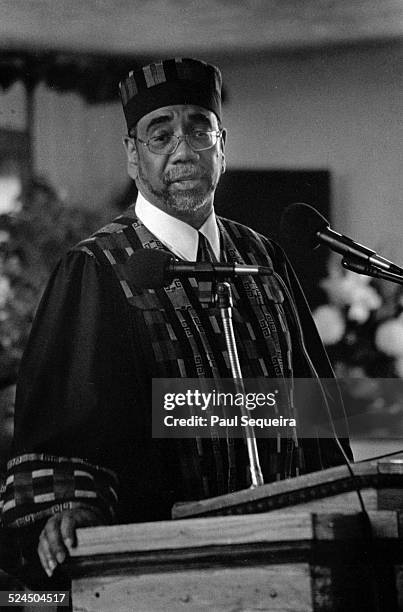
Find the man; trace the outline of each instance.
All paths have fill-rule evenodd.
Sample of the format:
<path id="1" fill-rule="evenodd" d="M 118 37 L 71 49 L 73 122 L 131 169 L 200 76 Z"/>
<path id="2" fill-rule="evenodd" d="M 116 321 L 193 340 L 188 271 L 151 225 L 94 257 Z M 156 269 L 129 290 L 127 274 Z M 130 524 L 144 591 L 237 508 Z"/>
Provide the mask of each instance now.
<path id="1" fill-rule="evenodd" d="M 268 239 L 239 224 L 215 216 L 214 193 L 225 166 L 226 132 L 221 123 L 221 76 L 218 68 L 190 58 L 160 61 L 131 73 L 120 88 L 128 129 L 125 139 L 129 172 L 140 192 L 136 203 L 126 213 L 72 250 L 59 264 L 44 294 L 21 369 L 16 408 L 14 460 L 10 461 L 4 515 L 8 525 L 40 532 L 38 551 L 42 566 L 50 577 L 75 542 L 76 527 L 112 522 L 129 522 L 167 519 L 175 501 L 204 498 L 250 486 L 244 440 L 158 440 L 151 437 L 151 379 L 156 378 L 231 378 L 224 336 L 217 310 L 205 297 L 202 284 L 196 279 L 175 279 L 170 286 L 153 291 L 135 286 L 132 276 L 133 253 L 141 248 L 166 250 L 180 259 L 194 261 L 202 251 L 220 261 L 261 264 L 275 270 L 293 293 L 292 302 L 274 274 L 257 279 L 250 277 L 233 280 L 235 330 L 244 378 L 332 376 L 331 370 L 300 289 L 280 249 Z M 322 468 L 344 461 L 335 441 L 258 440 L 264 482 Z M 302 322 L 309 357 L 301 341 L 295 307 Z"/>

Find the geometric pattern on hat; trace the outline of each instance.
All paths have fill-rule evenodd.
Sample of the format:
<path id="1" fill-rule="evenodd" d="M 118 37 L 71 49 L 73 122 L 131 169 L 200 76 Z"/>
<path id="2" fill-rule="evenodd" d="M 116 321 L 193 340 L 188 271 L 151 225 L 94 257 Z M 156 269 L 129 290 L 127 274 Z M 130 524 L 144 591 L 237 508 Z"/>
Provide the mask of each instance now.
<path id="1" fill-rule="evenodd" d="M 178 104 L 194 104 L 205 108 L 215 113 L 220 120 L 221 116 L 221 92 L 222 80 L 220 71 L 217 67 L 200 60 L 189 58 L 175 58 L 166 60 L 160 60 L 130 72 L 127 78 L 123 79 L 119 85 L 121 98 L 128 128 L 133 127 L 141 117 L 160 107 Z"/>

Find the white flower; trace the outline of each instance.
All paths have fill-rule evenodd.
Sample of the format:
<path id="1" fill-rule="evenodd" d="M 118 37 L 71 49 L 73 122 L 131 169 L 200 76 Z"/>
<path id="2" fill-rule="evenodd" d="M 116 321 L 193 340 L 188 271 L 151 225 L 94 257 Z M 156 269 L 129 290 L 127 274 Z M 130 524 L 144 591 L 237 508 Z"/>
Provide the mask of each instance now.
<path id="1" fill-rule="evenodd" d="M 401 317 L 388 320 L 379 325 L 375 333 L 375 343 L 378 349 L 382 351 L 386 354 L 392 357 L 398 357 L 403 358 L 403 320 Z"/>
<path id="2" fill-rule="evenodd" d="M 367 304 L 358 302 L 351 305 L 349 309 L 348 308 L 347 318 L 360 324 L 364 323 L 369 319 L 370 310 Z"/>
<path id="3" fill-rule="evenodd" d="M 364 275 L 360 275 L 348 270 L 344 271 L 337 267 L 332 267 L 327 278 L 321 281 L 321 285 L 326 291 L 330 300 L 337 305 L 349 306 L 347 317 L 359 323 L 364 323 L 368 318 L 371 311 L 379 308 L 382 304 L 382 298 L 373 287 L 369 285 L 371 278 Z"/>
<path id="4" fill-rule="evenodd" d="M 7 214 L 16 212 L 21 209 L 21 204 L 19 200 L 21 193 L 21 182 L 18 176 L 12 175 L 8 176 L 4 176 L 0 178 L 0 214 Z"/>
<path id="5" fill-rule="evenodd" d="M 330 345 L 335 344 L 341 340 L 345 331 L 345 321 L 340 311 L 337 307 L 329 305 L 321 305 L 312 314 L 322 340 L 325 345 Z"/>

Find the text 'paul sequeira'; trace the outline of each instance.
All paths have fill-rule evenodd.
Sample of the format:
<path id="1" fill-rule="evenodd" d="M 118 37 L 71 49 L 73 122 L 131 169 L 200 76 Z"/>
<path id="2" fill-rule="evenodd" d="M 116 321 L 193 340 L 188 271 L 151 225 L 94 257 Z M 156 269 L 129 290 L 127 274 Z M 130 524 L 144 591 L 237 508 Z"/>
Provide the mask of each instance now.
<path id="1" fill-rule="evenodd" d="M 273 418 L 251 418 L 245 415 L 241 416 L 236 415 L 232 417 L 226 418 L 220 417 L 216 415 L 209 415 L 209 417 L 195 416 L 195 415 L 185 418 L 178 418 L 171 415 L 164 416 L 164 426 L 169 427 L 230 427 L 246 426 L 259 428 L 282 427 L 296 427 L 296 420 L 292 418 L 287 418 L 280 416 Z"/>

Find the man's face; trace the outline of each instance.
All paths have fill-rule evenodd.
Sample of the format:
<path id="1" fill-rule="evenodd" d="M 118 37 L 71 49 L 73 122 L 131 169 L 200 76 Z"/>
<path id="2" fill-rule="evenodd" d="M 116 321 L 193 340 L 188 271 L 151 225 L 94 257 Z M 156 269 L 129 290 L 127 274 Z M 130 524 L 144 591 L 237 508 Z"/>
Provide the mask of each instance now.
<path id="1" fill-rule="evenodd" d="M 154 205 L 168 213 L 190 223 L 195 222 L 201 224 L 212 210 L 214 195 L 221 173 L 225 170 L 224 145 L 225 133 L 210 150 L 194 151 L 185 140 L 181 140 L 174 153 L 161 155 L 151 152 L 147 146 L 135 139 L 126 138 L 125 143 L 127 152 L 129 173 L 135 180 L 141 194 Z M 177 136 L 183 136 L 195 130 L 219 130 L 218 121 L 214 113 L 201 107 L 190 105 L 176 105 L 159 108 L 141 118 L 136 127 L 136 138 L 146 142 L 151 138 L 171 133 Z"/>

